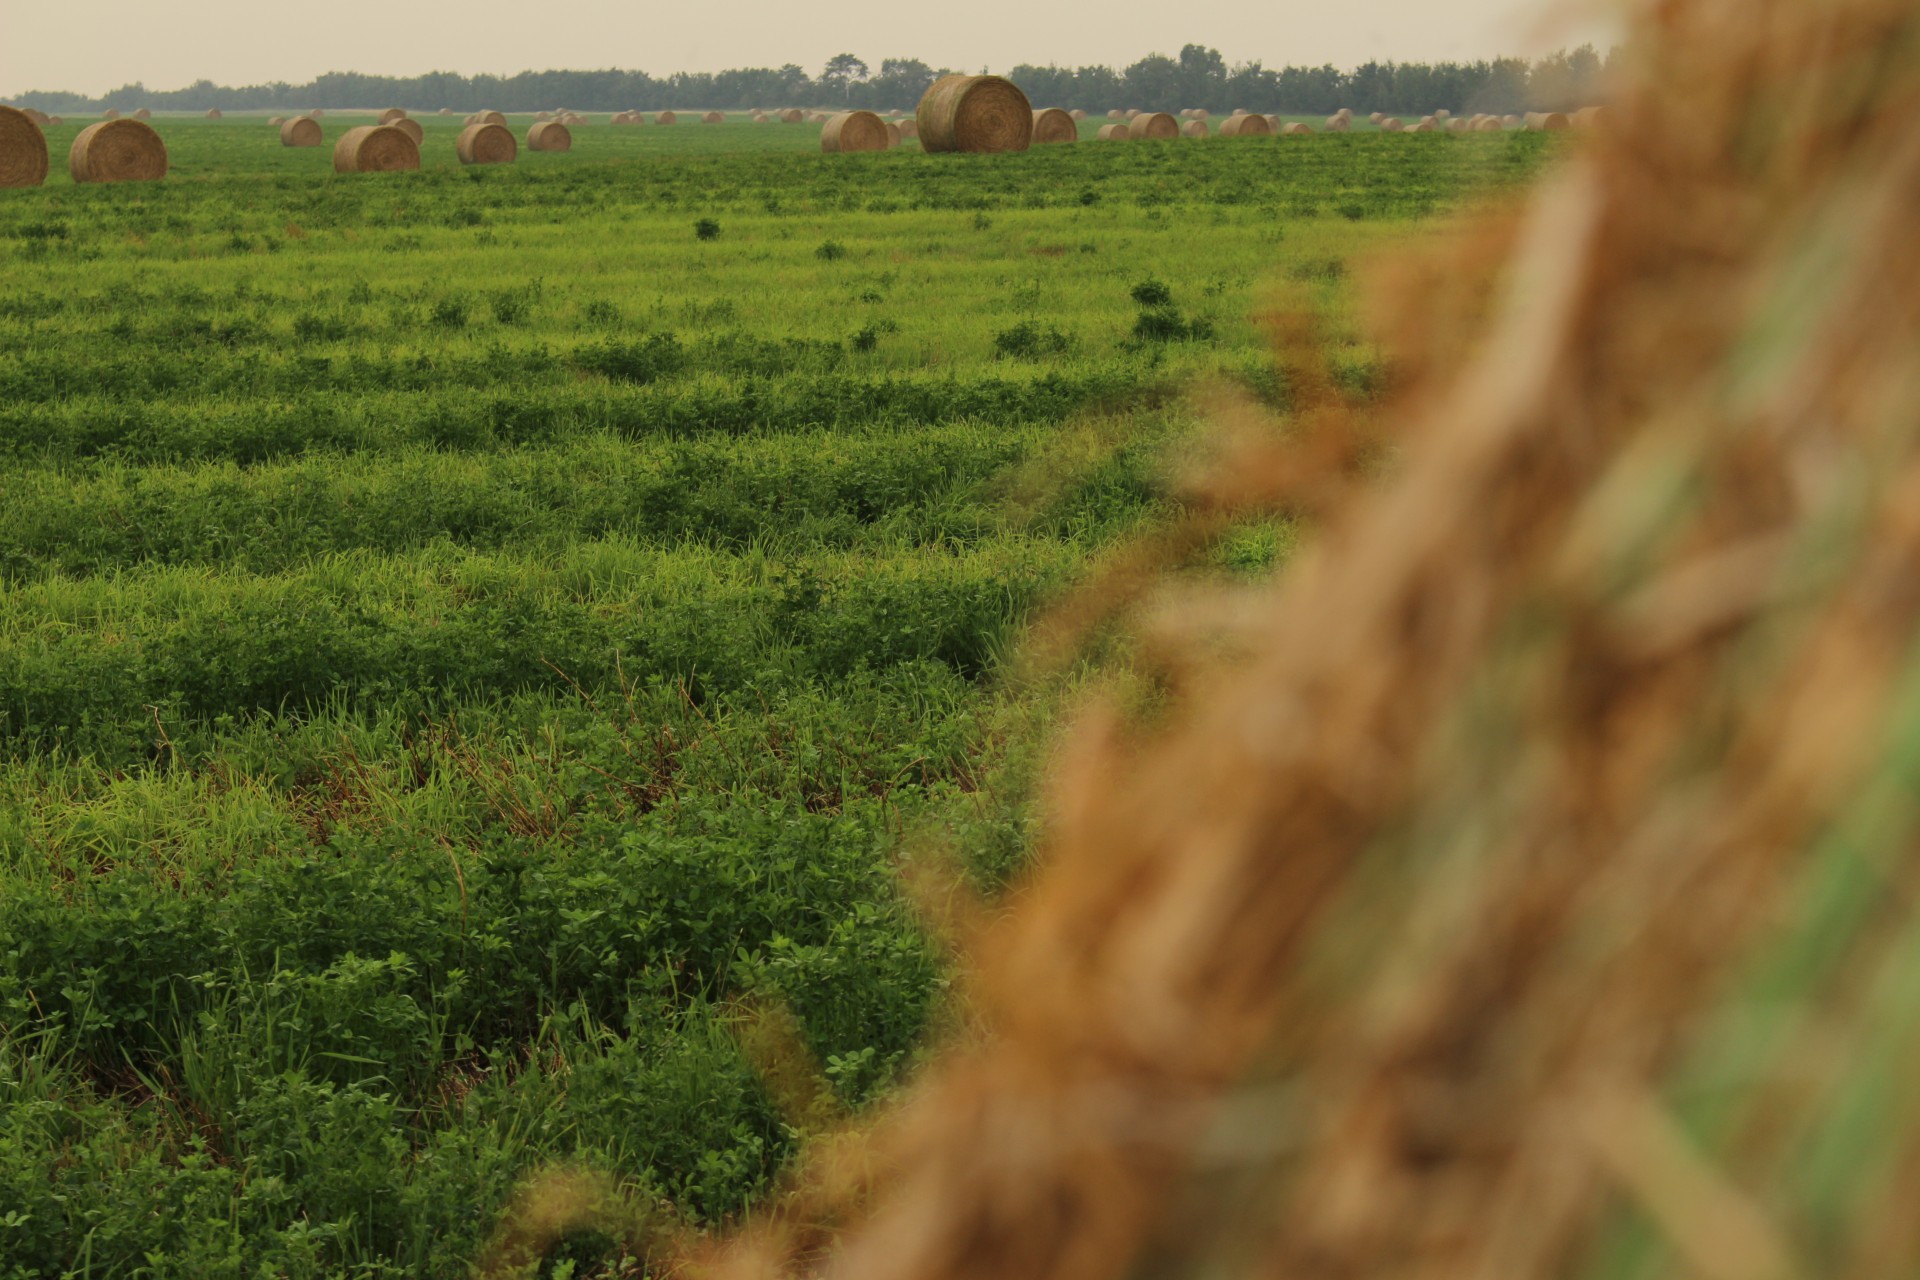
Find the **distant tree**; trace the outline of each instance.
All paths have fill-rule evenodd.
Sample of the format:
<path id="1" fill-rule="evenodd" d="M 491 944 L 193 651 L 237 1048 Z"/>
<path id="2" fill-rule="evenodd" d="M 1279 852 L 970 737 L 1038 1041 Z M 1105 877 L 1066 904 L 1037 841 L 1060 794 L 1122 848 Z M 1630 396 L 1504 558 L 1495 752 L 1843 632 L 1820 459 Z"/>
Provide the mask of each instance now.
<path id="1" fill-rule="evenodd" d="M 851 53 L 842 53 L 831 58 L 826 64 L 819 78 L 821 85 L 843 99 L 848 98 L 852 85 L 869 79 L 869 67 L 860 59 Z"/>

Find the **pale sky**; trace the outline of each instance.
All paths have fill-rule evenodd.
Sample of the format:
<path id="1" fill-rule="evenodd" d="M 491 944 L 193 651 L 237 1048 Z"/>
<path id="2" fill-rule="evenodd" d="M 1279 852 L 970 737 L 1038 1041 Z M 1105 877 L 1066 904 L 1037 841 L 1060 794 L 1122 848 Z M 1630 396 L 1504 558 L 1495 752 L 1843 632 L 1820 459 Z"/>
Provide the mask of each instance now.
<path id="1" fill-rule="evenodd" d="M 35 88 L 96 94 L 137 80 L 158 91 L 179 88 L 203 78 L 225 85 L 304 81 L 331 70 L 407 76 L 438 70 L 466 73 L 616 67 L 655 74 L 798 63 L 814 75 L 834 53 L 853 52 L 877 70 L 883 57 L 909 57 L 968 71 L 1004 71 L 1018 63 L 1123 66 L 1151 52 L 1174 54 L 1189 41 L 1218 48 L 1228 61 L 1351 67 L 1372 59 L 1410 61 L 1466 60 L 1616 39 L 1613 22 L 1553 0 L 1217 0 L 1201 6 L 1146 0 L 1052 6 L 1025 0 L 968 0 L 945 4 L 855 4 L 847 0 L 731 0 L 669 7 L 626 0 L 405 0 L 383 5 L 298 5 L 262 0 L 0 0 L 0 98 Z"/>

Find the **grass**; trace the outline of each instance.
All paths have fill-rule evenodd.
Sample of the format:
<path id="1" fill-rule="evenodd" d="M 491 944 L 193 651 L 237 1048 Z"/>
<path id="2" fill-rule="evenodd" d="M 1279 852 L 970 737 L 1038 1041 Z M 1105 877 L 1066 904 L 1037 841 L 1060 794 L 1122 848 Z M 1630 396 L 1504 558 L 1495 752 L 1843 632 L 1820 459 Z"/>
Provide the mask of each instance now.
<path id="1" fill-rule="evenodd" d="M 8 192 L 0 211 L 0 799 L 0 1276 L 464 1276 L 520 1176 L 553 1160 L 606 1171 L 629 1196 L 711 1224 L 750 1206 L 806 1132 L 771 1099 L 737 1033 L 750 1004 L 785 1004 L 841 1104 L 862 1106 L 909 1070 L 946 984 L 939 957 L 894 884 L 906 831 L 943 829 L 988 893 L 1016 877 L 1032 843 L 1026 785 L 1064 691 L 1016 696 L 999 679 L 1022 622 L 1119 543 L 1179 509 L 1166 481 L 1198 428 L 1191 387 L 1226 381 L 1283 416 L 1290 398 L 1253 319 L 1276 288 L 1310 288 L 1354 395 L 1372 395 L 1391 375 L 1349 329 L 1346 263 L 1484 189 L 1526 181 L 1550 143 L 1535 136 L 1329 138 L 1057 148 L 1010 157 L 820 156 L 811 126 L 581 127 L 574 152 L 473 171 L 452 162 L 454 125 L 429 117 L 425 173 L 338 177 L 321 150 L 284 150 L 262 120 L 160 121 L 175 167 L 161 185 Z M 1241 528 L 1215 554 L 1218 572 L 1263 573 L 1293 542 L 1290 526 Z M 618 1242 L 575 1240 L 551 1261 L 585 1275 L 630 1270 Z"/>

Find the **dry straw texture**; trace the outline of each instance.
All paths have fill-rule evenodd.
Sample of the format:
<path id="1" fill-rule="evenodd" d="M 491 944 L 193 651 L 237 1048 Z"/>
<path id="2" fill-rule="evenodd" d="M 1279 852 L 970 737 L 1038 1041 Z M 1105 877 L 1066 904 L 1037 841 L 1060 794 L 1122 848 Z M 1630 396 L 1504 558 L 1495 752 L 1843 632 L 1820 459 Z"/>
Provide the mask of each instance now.
<path id="1" fill-rule="evenodd" d="M 831 153 L 887 150 L 891 144 L 888 126 L 875 112 L 860 110 L 831 116 L 822 128 L 820 144 L 822 152 Z"/>
<path id="2" fill-rule="evenodd" d="M 1026 150 L 1032 141 L 1033 111 L 1025 94 L 1011 81 L 992 75 L 970 76 L 949 75 L 934 81 L 918 104 L 916 116 L 922 148 L 930 152 L 974 152 L 997 153 Z"/>
<path id="3" fill-rule="evenodd" d="M 378 123 L 382 125 L 391 125 L 408 118 L 408 114 L 404 109 L 396 108 L 391 108 L 382 112 L 378 118 Z"/>
<path id="4" fill-rule="evenodd" d="M 1920 648 L 1920 247 L 1911 231 L 1920 178 L 1920 12 L 1906 0 L 1641 0 L 1618 120 L 1544 180 L 1523 216 L 1484 218 L 1438 263 L 1408 263 L 1382 284 L 1383 337 L 1403 373 L 1390 468 L 1367 463 L 1368 426 L 1322 354 L 1329 336 L 1307 298 L 1271 316 L 1294 406 L 1286 435 L 1244 408 L 1190 497 L 1193 521 L 1115 569 L 1036 639 L 1045 655 L 1157 579 L 1151 570 L 1256 511 L 1312 516 L 1313 534 L 1276 582 L 1241 596 L 1173 591 L 1138 625 L 1162 705 L 1141 725 L 1120 704 L 1091 708 L 1054 772 L 1045 853 L 1030 882 L 992 912 L 969 910 L 963 888 L 927 893 L 967 956 L 963 1039 L 869 1132 L 818 1140 L 780 1207 L 718 1255 L 689 1240 L 702 1279 L 1078 1280 L 1183 1275 L 1415 1280 L 1595 1277 L 1878 1280 L 1920 1270 L 1920 1117 L 1906 1097 L 1920 1058 L 1913 986 L 1920 866 L 1915 655 Z M 580 1228 L 565 1207 L 520 1210 L 512 1236 Z"/>
<path id="5" fill-rule="evenodd" d="M 1130 140 L 1132 135 L 1130 126 L 1122 121 L 1101 126 L 1096 139 L 1104 141 Z"/>
<path id="6" fill-rule="evenodd" d="M 1190 120 L 1180 126 L 1180 135 L 1189 138 L 1206 138 L 1211 135 L 1208 126 L 1205 122 L 1197 120 Z"/>
<path id="7" fill-rule="evenodd" d="M 160 180 L 167 174 L 168 156 L 163 140 L 150 126 L 135 118 L 96 123 L 81 131 L 71 146 L 69 160 L 70 175 L 75 183 L 105 183 Z"/>
<path id="8" fill-rule="evenodd" d="M 780 112 L 779 116 L 781 123 L 804 123 L 804 113 L 798 109 L 788 109 Z"/>
<path id="9" fill-rule="evenodd" d="M 0 106 L 0 188 L 39 186 L 45 181 L 51 168 L 47 143 L 39 125 L 26 112 L 10 107 Z"/>
<path id="10" fill-rule="evenodd" d="M 29 119 L 37 125 L 44 127 L 51 123 L 53 118 L 35 108 L 20 108 L 19 110 Z"/>
<path id="11" fill-rule="evenodd" d="M 283 147 L 319 147 L 322 143 L 323 137 L 322 128 L 318 122 L 303 116 L 283 121 L 280 126 L 280 137 Z"/>
<path id="12" fill-rule="evenodd" d="M 469 125 L 482 124 L 491 124 L 506 127 L 507 120 L 504 114 L 493 110 L 483 110 L 467 117 L 465 123 Z"/>
<path id="13" fill-rule="evenodd" d="M 1066 111 L 1058 108 L 1050 108 L 1032 112 L 1032 143 L 1036 145 L 1048 143 L 1075 142 L 1078 137 L 1078 128 L 1074 117 Z"/>
<path id="14" fill-rule="evenodd" d="M 1280 131 L 1283 135 L 1300 137 L 1311 136 L 1314 132 L 1312 127 L 1302 122 L 1290 122 L 1281 127 Z"/>
<path id="15" fill-rule="evenodd" d="M 1127 117 L 1126 112 L 1118 109 L 1112 109 L 1106 112 L 1106 118 L 1113 121 L 1124 121 Z"/>
<path id="16" fill-rule="evenodd" d="M 1571 127 L 1567 115 L 1556 112 L 1536 112 L 1527 114 L 1525 118 L 1525 128 L 1531 131 L 1563 131 Z"/>
<path id="17" fill-rule="evenodd" d="M 572 145 L 572 136 L 567 126 L 557 121 L 535 123 L 528 131 L 527 140 L 529 150 L 544 152 L 570 152 Z"/>
<path id="18" fill-rule="evenodd" d="M 393 122 L 390 127 L 396 128 L 407 134 L 417 146 L 423 145 L 424 139 L 424 127 L 417 121 L 410 118 L 404 117 Z"/>
<path id="19" fill-rule="evenodd" d="M 912 140 L 917 139 L 918 135 L 917 123 L 909 117 L 898 122 L 897 127 L 903 140 Z"/>
<path id="20" fill-rule="evenodd" d="M 1166 140 L 1179 138 L 1181 126 L 1174 116 L 1168 113 L 1151 113 L 1135 117 L 1129 125 L 1132 138 L 1146 140 Z"/>
<path id="21" fill-rule="evenodd" d="M 900 124 L 890 120 L 885 122 L 885 126 L 888 132 L 889 140 L 889 147 L 898 147 L 903 141 L 905 136 Z"/>
<path id="22" fill-rule="evenodd" d="M 1338 115 L 1328 117 L 1324 124 L 1327 132 L 1345 133 L 1350 130 L 1351 122 L 1349 117 Z"/>
<path id="23" fill-rule="evenodd" d="M 703 114 L 702 119 L 702 123 L 709 124 L 723 124 L 727 121 L 725 113 L 717 111 L 711 111 Z"/>
<path id="24" fill-rule="evenodd" d="M 408 133 L 391 126 L 369 125 L 352 128 L 336 142 L 333 154 L 335 172 L 346 173 L 409 171 L 420 168 L 420 149 Z"/>
<path id="25" fill-rule="evenodd" d="M 1219 133 L 1223 137 L 1262 137 L 1270 135 L 1272 131 L 1266 118 L 1259 115 L 1239 115 L 1230 117 L 1222 123 Z"/>
<path id="26" fill-rule="evenodd" d="M 513 163 L 517 158 L 518 144 L 510 130 L 501 124 L 481 123 L 466 126 L 456 140 L 456 155 L 463 165 Z"/>
<path id="27" fill-rule="evenodd" d="M 1084 109 L 1071 109 L 1068 113 L 1073 120 L 1077 122 L 1087 118 L 1087 113 Z"/>
<path id="28" fill-rule="evenodd" d="M 655 118 L 655 123 L 659 125 L 673 125 L 677 123 L 677 114 L 671 110 L 659 112 Z"/>

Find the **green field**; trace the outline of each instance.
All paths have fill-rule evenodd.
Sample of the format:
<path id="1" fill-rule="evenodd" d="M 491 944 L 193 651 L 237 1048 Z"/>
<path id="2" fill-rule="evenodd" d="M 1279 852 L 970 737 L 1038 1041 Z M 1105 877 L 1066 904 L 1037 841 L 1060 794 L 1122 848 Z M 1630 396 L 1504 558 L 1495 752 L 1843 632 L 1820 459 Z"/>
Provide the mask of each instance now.
<path id="1" fill-rule="evenodd" d="M 327 118 L 328 149 L 285 150 L 262 120 L 161 121 L 174 172 L 154 186 L 73 187 L 62 164 L 77 122 L 51 130 L 56 175 L 0 201 L 0 1276 L 464 1276 L 521 1174 L 561 1159 L 611 1173 L 632 1197 L 710 1224 L 749 1206 L 805 1135 L 773 1104 L 738 1041 L 744 1007 L 787 1005 L 841 1102 L 859 1107 L 907 1073 L 944 986 L 941 958 L 896 890 L 896 858 L 916 834 L 943 830 L 984 893 L 1006 886 L 1031 852 L 1029 784 L 1063 687 L 1019 692 L 1002 677 L 1021 623 L 1120 543 L 1176 512 L 1167 479 L 1199 429 L 1196 391 L 1225 381 L 1284 416 L 1290 397 L 1254 317 L 1283 291 L 1323 310 L 1345 393 L 1375 398 L 1392 374 L 1351 330 L 1348 263 L 1419 234 L 1470 195 L 1528 181 L 1552 144 L 1540 135 L 1397 136 L 1079 145 L 1010 156 L 818 155 L 816 126 L 582 127 L 573 152 L 466 171 L 453 162 L 454 125 L 429 118 L 425 173 L 345 177 L 330 172 L 330 141 L 354 121 Z M 1220 545 L 1200 572 L 1260 573 L 1289 542 L 1289 528 L 1252 526 Z M 610 1240 L 572 1241 L 578 1276 L 622 1267 Z"/>

